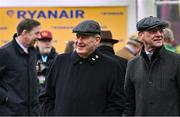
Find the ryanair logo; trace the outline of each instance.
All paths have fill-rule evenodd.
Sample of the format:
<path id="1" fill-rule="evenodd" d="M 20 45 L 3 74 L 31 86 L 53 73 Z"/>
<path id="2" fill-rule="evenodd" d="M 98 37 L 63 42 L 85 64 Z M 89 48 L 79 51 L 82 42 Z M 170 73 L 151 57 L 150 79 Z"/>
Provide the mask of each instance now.
<path id="1" fill-rule="evenodd" d="M 40 10 L 17 10 L 16 12 L 13 10 L 8 10 L 7 12 L 7 16 L 11 17 L 14 16 L 15 12 L 18 19 L 32 18 L 35 19 L 64 19 L 62 18 L 67 19 L 77 19 L 81 18 L 80 19 L 84 18 L 85 12 L 82 10 L 67 10 L 69 11 L 65 10 L 46 10 L 48 11 Z"/>

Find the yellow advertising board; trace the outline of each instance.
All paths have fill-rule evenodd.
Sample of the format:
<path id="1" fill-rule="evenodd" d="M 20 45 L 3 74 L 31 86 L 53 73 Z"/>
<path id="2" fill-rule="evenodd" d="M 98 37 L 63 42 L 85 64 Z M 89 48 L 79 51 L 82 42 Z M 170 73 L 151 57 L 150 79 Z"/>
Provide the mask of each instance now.
<path id="1" fill-rule="evenodd" d="M 116 50 L 124 46 L 126 41 L 127 35 L 127 7 L 123 6 L 118 6 L 120 7 L 18 7 L 4 8 L 4 7 L 0 9 L 0 46 L 4 45 L 6 43 L 11 40 L 13 35 L 16 31 L 16 27 L 19 22 L 20 21 L 25 18 L 32 18 L 37 20 L 41 22 L 42 28 L 43 29 L 50 30 L 53 34 L 53 44 L 58 52 L 61 53 L 64 51 L 65 46 L 65 42 L 68 40 L 73 40 L 77 37 L 72 32 L 72 28 L 78 24 L 80 22 L 87 19 L 91 19 L 95 20 L 99 22 L 102 30 L 111 30 L 114 39 L 119 39 L 120 41 L 119 43 L 115 45 L 115 50 Z"/>

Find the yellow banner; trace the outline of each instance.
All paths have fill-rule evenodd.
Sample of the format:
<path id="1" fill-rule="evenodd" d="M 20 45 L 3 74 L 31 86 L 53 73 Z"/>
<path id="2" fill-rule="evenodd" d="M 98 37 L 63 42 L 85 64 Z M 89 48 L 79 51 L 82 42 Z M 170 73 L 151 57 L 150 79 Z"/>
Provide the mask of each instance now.
<path id="1" fill-rule="evenodd" d="M 1 8 L 0 11 L 0 46 L 1 46 L 11 40 L 13 35 L 16 31 L 16 27 L 19 22 L 20 21 L 25 18 L 31 18 L 36 19 L 41 22 L 42 28 L 42 30 L 47 29 L 45 30 L 50 30 L 53 34 L 53 44 L 56 49 L 59 53 L 63 53 L 65 46 L 65 42 L 68 40 L 73 40 L 77 37 L 72 32 L 72 28 L 78 24 L 80 22 L 87 19 L 91 19 L 95 20 L 99 22 L 102 30 L 111 30 L 114 39 L 119 39 L 120 41 L 119 43 L 115 45 L 115 50 L 119 49 L 120 48 L 125 45 L 127 30 L 127 7 L 124 7 L 120 6 L 118 7 L 65 7 L 31 7 L 5 8 Z"/>

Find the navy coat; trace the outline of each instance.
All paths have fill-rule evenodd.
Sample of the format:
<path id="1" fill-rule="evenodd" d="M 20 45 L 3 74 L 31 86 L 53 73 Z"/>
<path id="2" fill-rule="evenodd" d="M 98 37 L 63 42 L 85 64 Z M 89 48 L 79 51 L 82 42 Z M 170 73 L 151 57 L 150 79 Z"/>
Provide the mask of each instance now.
<path id="1" fill-rule="evenodd" d="M 10 42 L 0 48 L 0 115 L 38 115 L 39 105 L 38 96 L 37 81 L 35 68 L 36 62 L 36 56 L 35 49 L 33 48 L 28 48 L 29 54 L 26 54 L 20 47 L 17 43 L 14 35 L 14 39 Z"/>

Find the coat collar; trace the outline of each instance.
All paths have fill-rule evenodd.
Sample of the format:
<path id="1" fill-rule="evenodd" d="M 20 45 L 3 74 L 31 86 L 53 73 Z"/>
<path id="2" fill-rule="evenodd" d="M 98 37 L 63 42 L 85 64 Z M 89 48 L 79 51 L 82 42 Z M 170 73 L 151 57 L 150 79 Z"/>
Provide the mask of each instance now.
<path id="1" fill-rule="evenodd" d="M 106 52 L 108 53 L 115 54 L 114 50 L 113 49 L 113 48 L 108 46 L 102 45 L 103 46 L 99 46 L 98 49 L 99 51 L 103 53 L 103 52 L 107 53 Z"/>
<path id="2" fill-rule="evenodd" d="M 18 43 L 17 43 L 15 38 L 17 37 L 17 34 L 14 34 L 13 37 L 12 43 L 20 54 L 26 54 L 28 53 L 24 52 L 24 50 L 20 47 Z M 34 47 L 29 47 L 28 49 L 29 53 L 31 49 L 34 49 Z"/>
<path id="3" fill-rule="evenodd" d="M 161 57 L 166 51 L 164 46 L 161 47 L 155 50 L 157 51 L 153 52 L 152 59 L 152 61 L 156 59 L 157 58 Z M 148 57 L 145 51 L 144 46 L 142 48 L 141 55 L 145 60 L 149 61 Z"/>
<path id="4" fill-rule="evenodd" d="M 14 46 L 15 44 L 15 48 L 19 51 L 17 52 L 20 52 L 20 54 L 25 54 L 24 50 L 20 47 L 16 41 L 15 37 L 16 38 L 17 38 L 17 34 L 15 34 L 14 33 L 13 38 L 12 42 Z"/>
<path id="5" fill-rule="evenodd" d="M 87 61 L 91 64 L 95 64 L 100 58 L 100 54 L 98 50 L 95 50 L 89 57 L 85 59 L 80 57 L 75 50 L 74 52 L 73 52 L 71 56 L 73 61 L 73 64 L 75 64 L 81 61 Z"/>

